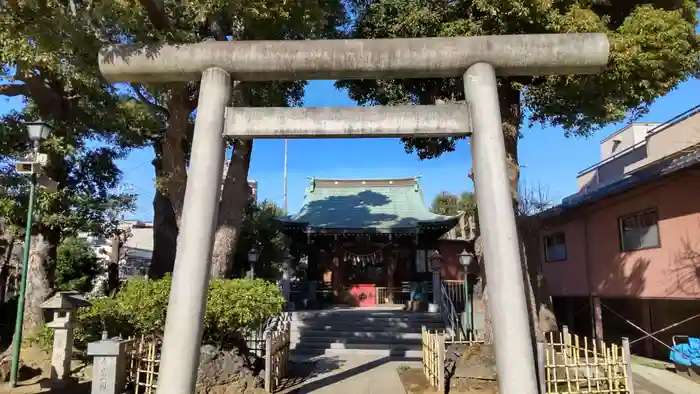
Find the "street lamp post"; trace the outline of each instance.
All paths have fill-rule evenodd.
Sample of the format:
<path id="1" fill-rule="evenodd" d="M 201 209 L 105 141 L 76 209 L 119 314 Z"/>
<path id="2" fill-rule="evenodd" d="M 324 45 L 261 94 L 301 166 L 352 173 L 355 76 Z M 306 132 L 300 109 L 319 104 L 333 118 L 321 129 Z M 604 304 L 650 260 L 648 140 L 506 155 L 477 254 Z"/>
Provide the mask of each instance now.
<path id="1" fill-rule="evenodd" d="M 465 299 L 464 318 L 465 330 L 467 333 L 473 330 L 473 316 L 472 312 L 473 306 L 472 293 L 470 290 L 471 284 L 469 280 L 469 276 L 468 271 L 471 264 L 473 260 L 473 256 L 464 249 L 459 255 L 459 263 L 463 266 L 464 270 L 464 283 Z"/>
<path id="2" fill-rule="evenodd" d="M 248 275 L 247 275 L 250 280 L 253 280 L 255 277 L 255 264 L 257 261 L 259 256 L 259 252 L 256 248 L 252 248 L 248 253 L 248 260 L 250 265 Z"/>
<path id="3" fill-rule="evenodd" d="M 35 164 L 37 164 L 40 144 L 42 140 L 47 139 L 51 131 L 51 127 L 40 120 L 26 124 L 29 138 L 33 143 L 33 162 L 31 166 L 29 198 L 25 231 L 25 238 L 23 254 L 23 259 L 15 328 L 13 340 L 13 350 L 9 384 L 10 388 L 15 387 L 17 382 L 22 338 L 23 320 L 26 287 L 30 254 L 31 238 L 31 231 L 33 223 L 34 209 L 36 197 L 37 182 L 38 176 Z"/>

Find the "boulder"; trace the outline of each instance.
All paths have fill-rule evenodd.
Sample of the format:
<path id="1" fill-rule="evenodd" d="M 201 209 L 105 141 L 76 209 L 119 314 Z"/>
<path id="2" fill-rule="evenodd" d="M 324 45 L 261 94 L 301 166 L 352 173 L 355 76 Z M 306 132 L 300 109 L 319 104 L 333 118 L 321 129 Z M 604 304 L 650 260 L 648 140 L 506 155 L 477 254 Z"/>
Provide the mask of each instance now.
<path id="1" fill-rule="evenodd" d="M 494 349 L 492 345 L 474 344 L 470 346 L 458 345 L 452 345 L 448 347 L 446 364 L 448 364 L 448 370 L 452 369 L 449 364 L 454 366 L 452 377 L 459 379 L 472 379 L 486 381 L 493 381 L 497 380 L 497 373 Z"/>
<path id="2" fill-rule="evenodd" d="M 256 363 L 244 355 L 237 349 L 227 350 L 221 350 L 211 345 L 204 345 L 200 350 L 200 361 L 197 375 L 196 394 L 250 394 L 263 392 L 264 380 L 261 373 L 257 373 L 250 367 Z"/>

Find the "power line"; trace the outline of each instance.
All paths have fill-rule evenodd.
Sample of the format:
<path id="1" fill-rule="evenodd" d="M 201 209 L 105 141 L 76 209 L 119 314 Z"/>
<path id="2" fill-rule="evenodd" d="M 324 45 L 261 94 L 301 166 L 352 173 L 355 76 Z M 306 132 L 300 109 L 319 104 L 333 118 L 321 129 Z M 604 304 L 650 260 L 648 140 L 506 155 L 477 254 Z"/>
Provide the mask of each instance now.
<path id="1" fill-rule="evenodd" d="M 150 161 L 146 161 L 136 166 L 129 169 L 125 170 L 122 171 L 122 174 L 126 174 L 131 172 L 153 162 Z"/>

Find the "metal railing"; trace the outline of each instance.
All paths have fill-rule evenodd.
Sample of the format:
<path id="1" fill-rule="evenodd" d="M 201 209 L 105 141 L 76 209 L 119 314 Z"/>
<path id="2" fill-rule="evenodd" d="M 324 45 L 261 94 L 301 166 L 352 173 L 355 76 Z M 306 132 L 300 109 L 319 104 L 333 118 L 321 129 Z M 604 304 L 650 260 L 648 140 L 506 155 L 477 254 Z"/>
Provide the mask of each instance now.
<path id="1" fill-rule="evenodd" d="M 441 295 L 439 299 L 440 305 L 439 305 L 445 327 L 448 334 L 451 340 L 463 338 L 467 338 L 467 334 L 461 322 L 461 315 L 457 312 L 444 284 L 441 284 Z"/>
<path id="2" fill-rule="evenodd" d="M 592 171 L 622 156 L 647 143 L 648 138 L 665 130 L 670 127 L 675 125 L 695 115 L 700 112 L 700 105 L 698 105 L 666 121 L 647 131 L 645 139 L 630 146 L 578 172 L 578 176 Z M 631 123 L 618 131 L 622 131 L 634 123 Z M 606 140 L 617 134 L 615 132 L 614 134 L 606 138 Z"/>
<path id="3" fill-rule="evenodd" d="M 442 283 L 455 308 L 459 312 L 464 311 L 464 307 L 466 303 L 465 285 L 463 280 L 443 280 Z"/>
<path id="4" fill-rule="evenodd" d="M 390 287 L 375 287 L 376 297 L 376 305 L 405 305 L 408 300 L 409 302 L 411 293 L 410 286 L 411 282 L 402 282 L 390 290 Z M 422 282 L 421 283 L 423 291 L 425 292 L 429 299 L 431 299 L 432 291 L 432 283 L 428 281 Z M 390 297 L 391 294 L 394 297 Z"/>

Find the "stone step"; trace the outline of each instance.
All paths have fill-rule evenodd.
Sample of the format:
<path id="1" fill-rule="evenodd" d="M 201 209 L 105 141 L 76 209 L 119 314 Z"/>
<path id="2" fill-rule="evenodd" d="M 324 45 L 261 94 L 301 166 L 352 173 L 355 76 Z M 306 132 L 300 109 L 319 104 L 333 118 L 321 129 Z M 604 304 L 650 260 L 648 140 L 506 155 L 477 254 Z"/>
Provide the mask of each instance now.
<path id="1" fill-rule="evenodd" d="M 383 342 L 350 341 L 340 342 L 333 342 L 333 338 L 328 340 L 320 341 L 306 341 L 299 343 L 290 343 L 290 349 L 298 351 L 318 349 L 333 349 L 356 350 L 421 350 L 421 345 L 420 341 Z"/>
<path id="2" fill-rule="evenodd" d="M 330 322 L 342 324 L 372 323 L 389 324 L 411 324 L 420 326 L 421 324 L 430 323 L 439 323 L 443 321 L 441 318 L 416 318 L 394 317 L 370 317 L 354 316 L 350 317 L 346 316 L 331 316 L 327 317 L 291 318 L 291 324 L 299 323 L 316 322 Z"/>
<path id="3" fill-rule="evenodd" d="M 432 330 L 437 329 L 444 328 L 444 323 L 440 322 L 425 322 L 421 324 L 405 323 L 390 323 L 375 322 L 371 323 L 365 322 L 340 322 L 318 321 L 310 321 L 306 322 L 295 322 L 291 324 L 291 331 L 300 330 L 333 331 L 356 331 L 360 332 L 364 331 L 371 332 L 383 331 L 398 332 L 421 332 L 421 328 L 424 326 L 428 329 Z"/>
<path id="4" fill-rule="evenodd" d="M 409 331 L 404 332 L 396 331 L 357 331 L 327 330 L 308 330 L 307 329 L 299 331 L 292 330 L 290 334 L 292 340 L 308 338 L 351 338 L 364 339 L 370 341 L 377 339 L 401 339 L 420 340 L 421 336 L 421 332 Z"/>
<path id="5" fill-rule="evenodd" d="M 442 316 L 438 314 L 420 313 L 355 313 L 351 312 L 335 313 L 322 312 L 294 312 L 291 317 L 291 322 L 300 321 L 316 320 L 351 321 L 384 321 L 407 322 L 421 322 L 442 321 Z"/>
<path id="6" fill-rule="evenodd" d="M 337 356 L 341 357 L 346 356 L 364 356 L 402 358 L 411 359 L 413 360 L 422 358 L 422 350 L 400 349 L 401 348 L 389 349 L 332 349 L 310 348 L 298 348 L 291 351 L 291 359 L 297 362 L 301 362 L 317 356 Z"/>
<path id="7" fill-rule="evenodd" d="M 361 336 L 349 335 L 341 336 L 310 336 L 306 335 L 300 336 L 294 334 L 290 335 L 290 339 L 292 342 L 305 343 L 326 343 L 365 344 L 391 344 L 404 343 L 408 344 L 419 343 L 421 342 L 420 334 L 404 334 L 401 336 L 379 336 L 375 337 Z"/>
<path id="8" fill-rule="evenodd" d="M 435 327 L 445 324 L 441 321 L 405 321 L 385 319 L 386 320 L 354 320 L 332 319 L 308 319 L 310 320 L 298 321 L 291 321 L 291 326 L 307 327 L 310 326 L 318 326 L 361 327 L 394 327 L 398 328 L 407 327 L 415 327 L 420 330 L 421 326 L 426 326 L 428 328 Z"/>
<path id="9" fill-rule="evenodd" d="M 308 356 L 321 355 L 363 355 L 419 358 L 421 354 L 421 327 L 424 326 L 429 329 L 437 329 L 445 327 L 441 315 L 432 313 L 420 313 L 404 312 L 399 310 L 363 308 L 315 311 L 300 311 L 292 313 L 291 330 L 291 345 L 292 353 Z"/>

